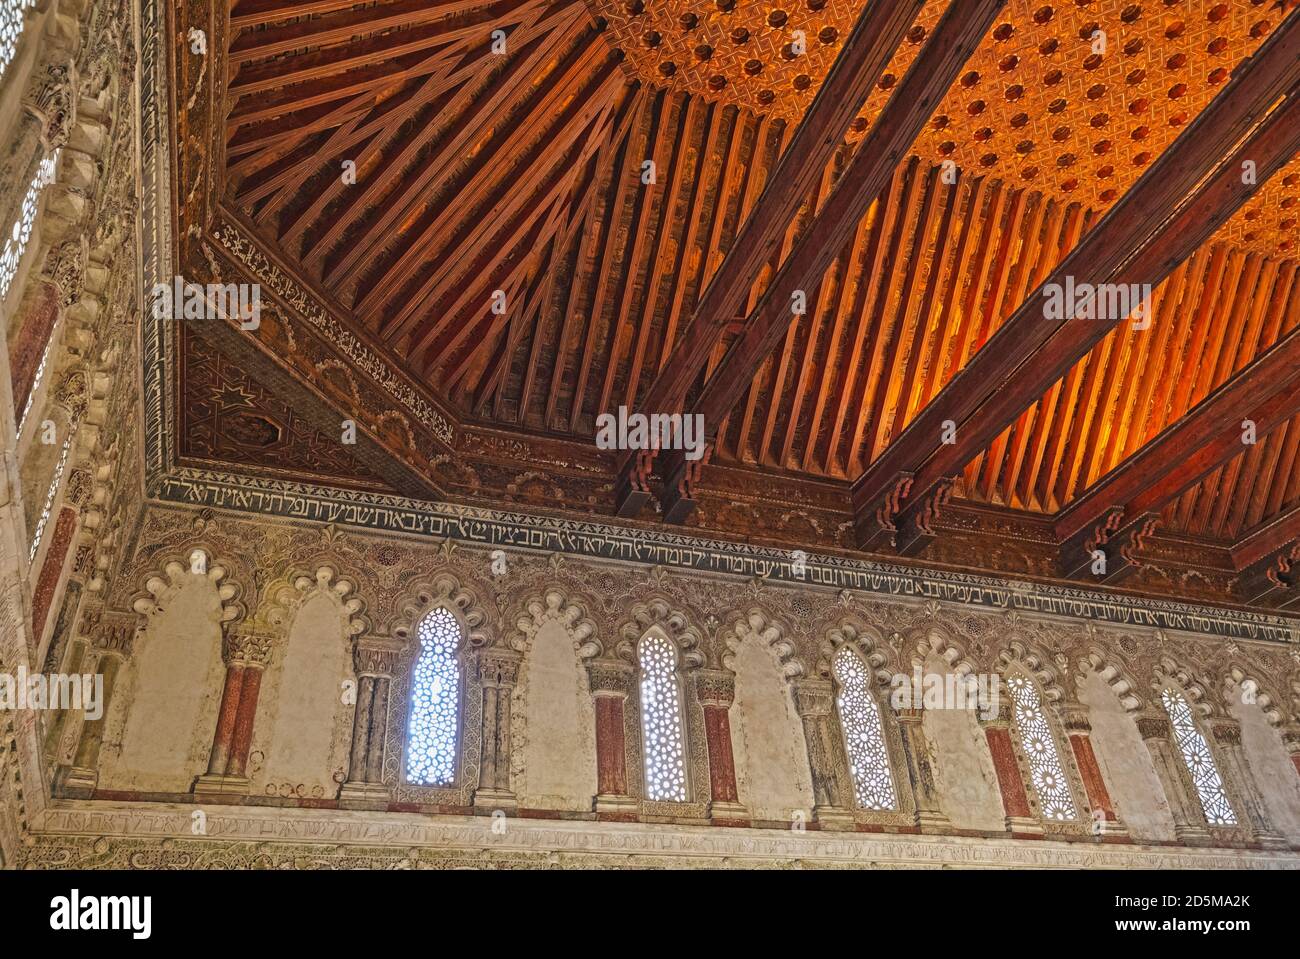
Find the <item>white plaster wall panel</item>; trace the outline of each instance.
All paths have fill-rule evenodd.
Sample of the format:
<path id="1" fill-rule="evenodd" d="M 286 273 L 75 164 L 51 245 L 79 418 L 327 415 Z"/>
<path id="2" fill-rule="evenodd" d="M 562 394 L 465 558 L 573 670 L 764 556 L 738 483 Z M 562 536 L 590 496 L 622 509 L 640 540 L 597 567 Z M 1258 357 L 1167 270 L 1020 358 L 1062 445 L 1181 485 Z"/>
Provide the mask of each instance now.
<path id="1" fill-rule="evenodd" d="M 588 688 L 586 671 L 578 657 L 570 632 L 560 621 L 551 620 L 539 627 L 521 669 L 521 676 L 512 707 L 512 748 L 516 759 L 513 770 L 516 796 L 521 808 L 590 811 L 597 789 L 594 706 Z"/>
<path id="2" fill-rule="evenodd" d="M 995 768 L 975 709 L 926 709 L 923 713 L 923 728 L 932 753 L 941 809 L 956 828 L 1002 832 L 1005 828 L 1005 816 Z M 939 674 L 950 672 L 941 658 L 934 656 L 926 662 L 925 672 Z"/>
<path id="3" fill-rule="evenodd" d="M 1295 842 L 1300 843 L 1300 778 L 1277 729 L 1270 724 L 1258 704 L 1246 703 L 1239 687 L 1235 683 L 1228 693 L 1230 712 L 1241 723 L 1242 747 L 1255 782 L 1263 797 L 1266 812 L 1275 830 Z"/>
<path id="4" fill-rule="evenodd" d="M 1175 839 L 1174 821 L 1148 751 L 1133 720 L 1099 673 L 1090 673 L 1080 687 L 1080 699 L 1089 709 L 1092 744 L 1115 811 L 1134 839 L 1144 840 L 1171 841 Z"/>
<path id="5" fill-rule="evenodd" d="M 188 792 L 196 776 L 205 772 L 224 682 L 225 668 L 221 657 L 220 600 L 210 579 L 192 575 L 150 619 L 145 631 L 137 636 L 128 668 L 130 673 L 129 703 L 121 733 L 105 744 L 99 788 L 140 791 Z"/>
<path id="6" fill-rule="evenodd" d="M 286 641 L 269 670 L 262 689 L 250 761 L 253 794 L 322 798 L 335 796 L 345 772 L 354 705 L 343 703 L 344 682 L 353 679 L 347 615 L 338 599 L 320 592 L 305 601 L 291 620 Z"/>
<path id="7" fill-rule="evenodd" d="M 757 820 L 791 821 L 795 809 L 807 813 L 813 808 L 813 799 L 805 738 L 778 655 L 755 635 L 749 634 L 735 652 L 731 665 L 735 675 L 735 701 L 729 715 L 739 800 Z"/>

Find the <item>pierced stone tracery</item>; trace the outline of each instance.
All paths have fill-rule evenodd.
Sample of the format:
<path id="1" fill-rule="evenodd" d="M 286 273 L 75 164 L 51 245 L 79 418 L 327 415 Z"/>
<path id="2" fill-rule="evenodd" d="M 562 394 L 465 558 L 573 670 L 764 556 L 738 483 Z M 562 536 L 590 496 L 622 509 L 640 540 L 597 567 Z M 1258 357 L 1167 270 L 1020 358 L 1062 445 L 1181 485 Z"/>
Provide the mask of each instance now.
<path id="1" fill-rule="evenodd" d="M 641 668 L 640 690 L 647 799 L 684 802 L 687 798 L 680 694 L 676 676 L 677 654 L 670 640 L 651 632 L 640 643 L 639 656 Z"/>
<path id="2" fill-rule="evenodd" d="M 1177 743 L 1190 774 L 1208 822 L 1213 825 L 1236 825 L 1237 819 L 1225 791 L 1224 785 L 1206 740 L 1196 727 L 1188 702 L 1182 694 L 1167 687 L 1161 694 L 1161 701 L 1170 718 Z"/>
<path id="3" fill-rule="evenodd" d="M 0 300 L 4 299 L 16 275 L 31 236 L 37 212 L 39 198 L 44 188 L 54 181 L 59 157 L 59 149 L 41 161 L 24 197 L 19 218 L 14 224 L 10 235 L 5 241 L 0 257 Z"/>
<path id="4" fill-rule="evenodd" d="M 898 807 L 888 760 L 879 708 L 871 695 L 867 671 L 860 658 L 847 647 L 842 647 L 834 658 L 834 672 L 839 684 L 839 694 L 836 699 L 858 807 L 874 810 L 892 810 Z"/>
<path id="5" fill-rule="evenodd" d="M 448 785 L 454 781 L 457 740 L 457 707 L 459 692 L 459 669 L 456 657 L 461 631 L 457 620 L 447 609 L 440 607 L 427 614 L 417 627 L 420 651 L 412 676 L 411 711 L 407 752 L 407 780 L 420 785 Z"/>
<path id="6" fill-rule="evenodd" d="M 1030 777 L 1039 800 L 1043 816 L 1048 819 L 1063 821 L 1077 819 L 1077 812 L 1066 776 L 1061 764 L 1054 737 L 1046 718 L 1040 697 L 1032 682 L 1016 675 L 1005 680 L 1014 702 L 1014 719 L 1030 769 Z"/>
<path id="7" fill-rule="evenodd" d="M 16 52 L 18 43 L 24 29 L 26 13 L 35 5 L 36 0 L 1 0 L 0 5 L 0 78 L 2 78 Z"/>

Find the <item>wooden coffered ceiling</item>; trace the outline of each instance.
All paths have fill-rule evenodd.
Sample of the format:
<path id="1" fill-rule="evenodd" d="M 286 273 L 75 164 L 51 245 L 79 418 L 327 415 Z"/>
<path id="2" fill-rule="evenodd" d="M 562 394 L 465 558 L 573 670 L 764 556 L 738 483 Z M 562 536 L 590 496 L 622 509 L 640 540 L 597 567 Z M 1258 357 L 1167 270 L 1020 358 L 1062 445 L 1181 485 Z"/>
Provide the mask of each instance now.
<path id="1" fill-rule="evenodd" d="M 442 0 L 236 0 L 215 14 L 220 115 L 213 128 L 220 208 L 362 340 L 455 413 L 464 457 L 429 457 L 438 491 L 498 494 L 553 505 L 632 516 L 647 497 L 670 519 L 741 535 L 793 538 L 801 528 L 768 520 L 784 500 L 831 545 L 1016 572 L 1095 578 L 1078 560 L 1108 550 L 1111 572 L 1100 579 L 1275 606 L 1297 602 L 1292 569 L 1300 527 L 1300 280 L 1298 269 L 1300 12 L 1280 1 L 973 0 L 949 10 L 945 0 Z M 241 459 L 278 472 L 345 477 L 352 485 L 385 490 L 385 482 L 253 388 L 258 378 L 189 337 L 181 426 L 193 457 Z M 709 464 L 687 477 L 668 459 L 637 463 L 592 449 L 597 414 L 669 400 L 662 410 L 708 410 Z M 1085 279 L 1156 283 L 1149 328 L 1099 324 L 1079 337 L 1029 322 L 1038 286 L 1065 271 Z M 1033 541 L 1038 560 L 1004 564 L 979 538 Z M 776 316 L 786 280 L 806 279 L 807 313 Z M 517 443 L 518 469 L 474 460 L 490 436 L 497 452 Z M 928 425 L 947 410 L 962 439 L 949 450 Z M 1244 419 L 1258 422 L 1258 443 L 1240 443 Z"/>

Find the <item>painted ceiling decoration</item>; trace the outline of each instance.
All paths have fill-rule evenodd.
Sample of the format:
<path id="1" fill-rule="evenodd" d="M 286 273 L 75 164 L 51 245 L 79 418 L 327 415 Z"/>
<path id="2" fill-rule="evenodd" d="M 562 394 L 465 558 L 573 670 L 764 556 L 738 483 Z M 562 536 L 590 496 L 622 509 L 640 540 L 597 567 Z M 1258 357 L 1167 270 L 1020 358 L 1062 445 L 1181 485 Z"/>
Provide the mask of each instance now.
<path id="1" fill-rule="evenodd" d="M 176 334 L 178 463 L 440 501 L 532 507 L 698 530 L 770 545 L 823 549 L 1283 610 L 1300 608 L 1300 343 L 1299 10 L 1277 0 L 985 1 L 950 8 L 944 0 L 441 0 L 179 3 L 170 61 L 178 102 L 175 198 L 179 263 L 190 280 L 248 277 L 264 285 L 264 324 L 254 334 L 219 325 Z M 1153 279 L 1150 322 L 1020 334 L 1039 285 L 1070 270 Z M 684 476 L 667 456 L 639 461 L 594 446 L 597 415 L 676 393 L 677 408 L 710 410 L 708 457 Z M 793 275 L 809 275 L 806 312 L 772 321 L 770 305 Z M 916 438 L 945 409 L 966 432 L 954 450 L 932 449 Z M 712 284 L 738 284 L 728 315 L 702 315 L 720 297 Z M 797 133 L 809 116 L 842 118 L 844 129 Z M 835 83 L 864 99 L 836 104 L 817 94 Z M 190 52 L 189 28 L 213 37 L 208 58 Z M 358 424 L 356 447 L 336 442 L 343 419 Z M 952 81 L 919 98 L 923 75 Z M 1106 575 L 1080 560 L 1106 552 Z M 880 188 L 864 192 L 855 178 L 866 169 Z"/>

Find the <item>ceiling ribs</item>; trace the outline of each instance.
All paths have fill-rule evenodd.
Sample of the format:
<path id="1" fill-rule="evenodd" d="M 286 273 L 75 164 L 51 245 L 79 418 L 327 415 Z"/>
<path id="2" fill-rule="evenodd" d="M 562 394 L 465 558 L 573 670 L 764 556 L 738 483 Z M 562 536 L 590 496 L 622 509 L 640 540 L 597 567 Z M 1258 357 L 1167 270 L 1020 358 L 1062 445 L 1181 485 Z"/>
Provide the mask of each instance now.
<path id="1" fill-rule="evenodd" d="M 809 230 L 791 252 L 691 410 L 702 414 L 708 436 L 737 400 L 749 377 L 791 324 L 791 296 L 798 290 L 808 291 L 826 271 L 909 150 L 932 111 L 989 28 L 1006 0 L 982 0 L 963 5 L 960 14 L 950 6 L 931 34 L 914 68 L 909 70 L 851 160 L 840 181 Z M 678 450 L 667 457 L 664 466 L 664 517 L 681 519 L 691 511 L 690 478 L 687 462 Z M 681 356 L 689 358 L 692 341 L 684 337 Z M 702 307 L 696 318 L 714 316 Z"/>
<path id="2" fill-rule="evenodd" d="M 1243 158 L 1258 163 L 1261 183 L 1300 147 L 1300 122 L 1287 129 L 1285 120 L 1298 114 L 1296 88 L 1300 67 L 1293 54 L 1300 37 L 1300 12 L 1283 23 L 1213 101 L 1053 272 L 1050 281 L 1063 286 L 1067 275 L 1080 282 L 1159 282 L 1254 191 L 1240 176 Z M 906 551 L 923 546 L 925 529 L 915 524 L 917 510 L 933 509 L 933 498 L 951 490 L 952 478 L 1114 326 L 1123 321 L 1069 320 L 1054 326 L 1044 320 L 1042 298 L 1031 296 L 894 443 L 856 481 L 853 492 L 861 546 L 878 549 L 893 544 Z M 901 542 L 896 535 L 897 507 L 906 500 L 909 529 Z M 944 422 L 958 425 L 956 443 L 942 443 Z M 1235 145 L 1225 161 L 1222 144 Z M 1250 148 L 1236 149 L 1245 139 Z"/>
<path id="3" fill-rule="evenodd" d="M 923 4 L 918 0 L 881 0 L 866 7 L 844 43 L 833 67 L 783 155 L 751 214 L 742 226 L 727 256 L 701 297 L 693 317 L 646 396 L 643 407 L 654 412 L 678 408 L 713 347 L 722 328 L 734 316 L 763 263 L 770 257 L 797 210 L 798 203 L 822 174 L 851 120 L 880 76 Z M 629 454 L 620 468 L 616 491 L 620 515 L 635 515 L 648 500 L 649 492 L 644 475 L 635 475 L 635 463 L 644 458 Z"/>

